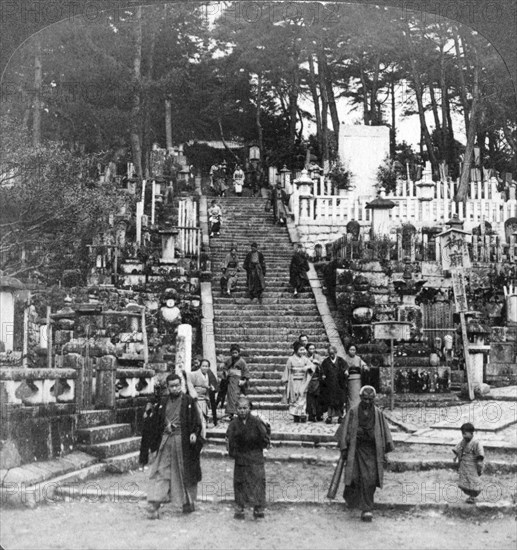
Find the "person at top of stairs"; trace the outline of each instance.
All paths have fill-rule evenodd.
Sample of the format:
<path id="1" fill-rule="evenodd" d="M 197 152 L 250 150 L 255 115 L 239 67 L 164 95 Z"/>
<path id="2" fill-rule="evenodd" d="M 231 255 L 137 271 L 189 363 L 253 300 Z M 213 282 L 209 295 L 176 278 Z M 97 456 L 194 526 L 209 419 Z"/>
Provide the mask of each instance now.
<path id="1" fill-rule="evenodd" d="M 308 280 L 307 272 L 309 271 L 309 264 L 305 253 L 302 247 L 299 243 L 294 243 L 294 251 L 290 265 L 290 283 L 294 290 L 294 295 L 295 297 L 302 292 Z"/>
<path id="2" fill-rule="evenodd" d="M 222 212 L 220 206 L 218 205 L 216 200 L 213 200 L 210 207 L 208 211 L 209 220 L 210 224 L 210 237 L 213 237 L 215 235 L 219 236 L 221 227 L 222 216 Z"/>
<path id="3" fill-rule="evenodd" d="M 256 242 L 251 242 L 251 250 L 247 255 L 243 266 L 247 273 L 247 283 L 249 295 L 252 302 L 255 298 L 258 298 L 259 303 L 262 303 L 262 295 L 265 288 L 265 283 L 266 267 L 263 253 L 258 250 L 258 246 Z"/>
<path id="4" fill-rule="evenodd" d="M 245 174 L 240 165 L 237 165 L 233 174 L 233 181 L 235 194 L 238 196 L 242 196 L 242 192 L 244 183 Z"/>

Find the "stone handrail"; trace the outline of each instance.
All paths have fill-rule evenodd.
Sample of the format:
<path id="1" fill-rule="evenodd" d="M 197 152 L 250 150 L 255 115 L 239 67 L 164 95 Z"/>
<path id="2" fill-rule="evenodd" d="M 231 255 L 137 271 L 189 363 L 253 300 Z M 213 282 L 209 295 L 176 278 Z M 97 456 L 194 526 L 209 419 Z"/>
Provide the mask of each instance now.
<path id="1" fill-rule="evenodd" d="M 1 367 L 0 372 L 0 385 L 3 403 L 9 405 L 44 405 L 52 403 L 73 403 L 75 399 L 76 380 L 78 375 L 76 369 L 65 368 L 59 369 L 39 368 Z"/>

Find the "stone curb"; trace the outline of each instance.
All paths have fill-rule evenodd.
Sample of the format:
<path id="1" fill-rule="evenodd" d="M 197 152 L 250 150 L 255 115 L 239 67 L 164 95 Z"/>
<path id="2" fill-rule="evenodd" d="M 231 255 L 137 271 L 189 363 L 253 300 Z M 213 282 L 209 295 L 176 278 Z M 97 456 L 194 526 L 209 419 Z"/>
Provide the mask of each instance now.
<path id="1" fill-rule="evenodd" d="M 480 503 L 474 506 L 461 503 L 456 505 L 445 503 L 438 503 L 434 502 L 414 504 L 410 503 L 388 502 L 380 502 L 375 504 L 375 511 L 409 511 L 414 512 L 432 510 L 451 513 L 463 513 L 468 512 L 469 516 L 475 514 L 492 513 L 504 513 L 511 514 L 517 512 L 517 505 L 509 501 L 500 503 Z M 144 491 L 129 491 L 122 489 L 115 489 L 103 494 L 94 488 L 84 487 L 80 490 L 76 487 L 65 487 L 56 489 L 55 496 L 61 497 L 66 501 L 84 499 L 93 502 L 104 501 L 108 500 L 134 502 L 146 501 L 147 496 Z M 291 499 L 278 499 L 268 502 L 268 506 L 283 505 L 295 505 L 330 506 L 347 509 L 343 502 L 324 498 L 319 500 Z M 203 503 L 228 505 L 234 503 L 234 499 L 229 496 L 222 498 L 210 495 L 206 495 L 197 501 Z"/>

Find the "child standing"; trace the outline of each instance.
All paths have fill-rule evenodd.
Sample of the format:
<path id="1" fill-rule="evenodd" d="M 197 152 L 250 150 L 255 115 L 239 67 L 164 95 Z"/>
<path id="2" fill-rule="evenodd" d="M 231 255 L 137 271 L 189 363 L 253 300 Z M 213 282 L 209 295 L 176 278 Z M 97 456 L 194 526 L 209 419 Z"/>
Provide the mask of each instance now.
<path id="1" fill-rule="evenodd" d="M 476 439 L 474 439 L 474 433 L 475 429 L 472 423 L 465 423 L 460 427 L 463 438 L 453 450 L 455 456 L 454 461 L 458 460 L 459 464 L 459 479 L 458 486 L 464 493 L 468 495 L 466 502 L 473 505 L 476 501 L 476 497 L 481 493 L 481 482 L 480 477 L 483 470 L 484 452 L 482 444 Z"/>

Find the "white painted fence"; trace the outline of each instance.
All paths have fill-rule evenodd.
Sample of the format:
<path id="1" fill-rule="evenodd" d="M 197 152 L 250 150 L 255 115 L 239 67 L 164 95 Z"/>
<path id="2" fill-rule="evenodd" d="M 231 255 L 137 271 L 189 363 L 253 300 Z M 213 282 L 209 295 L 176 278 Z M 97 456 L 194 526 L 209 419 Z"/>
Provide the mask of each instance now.
<path id="1" fill-rule="evenodd" d="M 396 192 L 385 196 L 396 204 L 390 211 L 390 218 L 394 228 L 404 223 L 412 223 L 417 228 L 436 225 L 442 225 L 455 215 L 465 222 L 464 229 L 470 231 L 484 221 L 489 222 L 495 231 L 504 237 L 504 223 L 508 218 L 517 217 L 517 201 L 514 197 L 506 201 L 497 189 L 497 180 L 493 178 L 487 181 L 471 182 L 466 203 L 456 203 L 453 199 L 457 186 L 457 182 L 436 182 L 433 200 L 423 200 L 417 196 L 417 186 L 415 182 L 402 180 L 398 182 Z M 357 190 L 341 191 L 337 194 L 330 181 L 318 176 L 314 180 L 312 193 L 308 195 L 300 195 L 296 185 L 292 185 L 292 194 L 290 200 L 290 207 L 297 225 L 345 225 L 352 220 L 356 220 L 363 226 L 369 226 L 371 222 L 371 211 L 365 206 L 376 197 L 361 197 Z"/>

